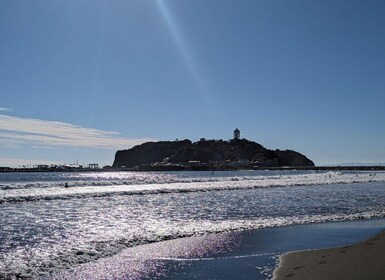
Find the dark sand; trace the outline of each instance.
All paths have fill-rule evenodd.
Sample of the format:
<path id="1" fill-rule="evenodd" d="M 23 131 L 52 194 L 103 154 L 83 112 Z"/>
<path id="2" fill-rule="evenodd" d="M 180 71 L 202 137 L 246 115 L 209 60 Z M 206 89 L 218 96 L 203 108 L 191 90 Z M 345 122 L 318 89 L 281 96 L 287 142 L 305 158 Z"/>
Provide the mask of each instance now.
<path id="1" fill-rule="evenodd" d="M 385 232 L 381 232 L 373 237 L 357 244 L 330 249 L 295 252 L 288 253 L 280 257 L 280 267 L 274 271 L 274 280 L 287 279 L 327 279 L 331 280 L 336 279 L 363 280 L 385 279 Z"/>

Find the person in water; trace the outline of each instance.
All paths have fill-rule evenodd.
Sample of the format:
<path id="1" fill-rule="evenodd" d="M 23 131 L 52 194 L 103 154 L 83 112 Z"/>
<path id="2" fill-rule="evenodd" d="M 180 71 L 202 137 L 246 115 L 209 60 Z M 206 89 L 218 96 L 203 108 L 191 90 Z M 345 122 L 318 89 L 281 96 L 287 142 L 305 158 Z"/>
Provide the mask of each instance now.
<path id="1" fill-rule="evenodd" d="M 68 183 L 65 183 L 65 186 L 63 187 L 68 188 L 69 187 Z"/>

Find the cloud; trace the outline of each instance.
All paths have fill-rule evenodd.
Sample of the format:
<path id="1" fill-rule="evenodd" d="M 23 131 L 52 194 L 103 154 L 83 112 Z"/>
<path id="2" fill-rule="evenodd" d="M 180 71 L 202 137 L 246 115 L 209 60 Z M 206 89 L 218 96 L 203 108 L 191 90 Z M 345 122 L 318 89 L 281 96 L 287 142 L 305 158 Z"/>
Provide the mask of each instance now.
<path id="1" fill-rule="evenodd" d="M 0 107 L 0 112 L 8 112 L 12 111 L 12 109 L 4 107 Z"/>
<path id="2" fill-rule="evenodd" d="M 24 145 L 51 147 L 79 147 L 96 148 L 113 149 L 128 148 L 142 143 L 148 141 L 153 141 L 153 139 L 131 139 L 125 138 L 116 132 L 84 127 L 62 122 L 37 119 L 22 118 L 4 115 L 0 115 L 0 144 L 5 145 L 19 146 Z"/>

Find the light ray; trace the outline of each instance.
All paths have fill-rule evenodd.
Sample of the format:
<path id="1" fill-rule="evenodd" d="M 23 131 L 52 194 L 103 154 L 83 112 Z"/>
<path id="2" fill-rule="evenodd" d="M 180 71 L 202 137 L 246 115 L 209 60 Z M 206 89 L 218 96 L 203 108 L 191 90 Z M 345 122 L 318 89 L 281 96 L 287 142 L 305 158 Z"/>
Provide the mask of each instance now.
<path id="1" fill-rule="evenodd" d="M 184 63 L 193 79 L 202 98 L 207 99 L 209 92 L 206 81 L 203 78 L 200 71 L 193 54 L 191 50 L 188 46 L 187 42 L 178 26 L 167 5 L 164 0 L 155 0 L 155 4 L 156 3 L 161 15 L 164 20 L 172 38 L 182 58 Z"/>

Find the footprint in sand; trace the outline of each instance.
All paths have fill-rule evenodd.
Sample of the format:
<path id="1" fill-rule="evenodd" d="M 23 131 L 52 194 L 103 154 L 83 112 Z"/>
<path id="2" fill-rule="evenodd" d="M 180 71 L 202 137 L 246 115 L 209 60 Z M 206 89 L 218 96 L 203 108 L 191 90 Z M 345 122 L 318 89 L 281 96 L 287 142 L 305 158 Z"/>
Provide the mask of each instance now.
<path id="1" fill-rule="evenodd" d="M 345 253 L 346 251 L 347 250 L 342 250 L 337 253 Z"/>
<path id="2" fill-rule="evenodd" d="M 293 268 L 296 270 L 301 269 L 307 267 L 305 266 L 300 266 Z"/>
<path id="3" fill-rule="evenodd" d="M 373 245 L 374 243 L 375 242 L 370 242 L 365 245 Z"/>
<path id="4" fill-rule="evenodd" d="M 327 261 L 324 260 L 318 263 L 319 264 L 327 264 Z"/>
<path id="5" fill-rule="evenodd" d="M 291 273 L 284 276 L 288 278 L 295 276 L 297 274 L 293 273 Z"/>
<path id="6" fill-rule="evenodd" d="M 329 255 L 323 255 L 322 258 L 325 258 L 331 256 Z"/>

